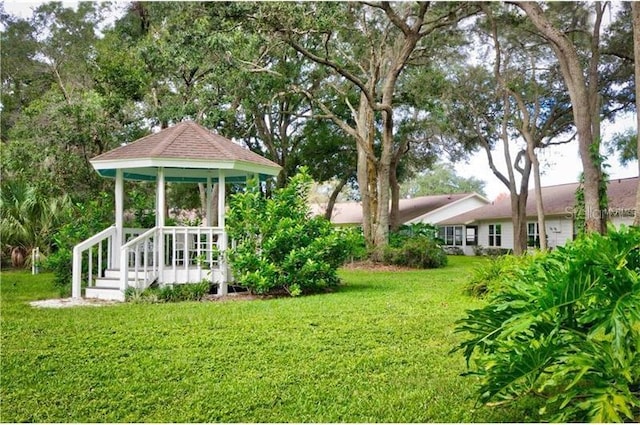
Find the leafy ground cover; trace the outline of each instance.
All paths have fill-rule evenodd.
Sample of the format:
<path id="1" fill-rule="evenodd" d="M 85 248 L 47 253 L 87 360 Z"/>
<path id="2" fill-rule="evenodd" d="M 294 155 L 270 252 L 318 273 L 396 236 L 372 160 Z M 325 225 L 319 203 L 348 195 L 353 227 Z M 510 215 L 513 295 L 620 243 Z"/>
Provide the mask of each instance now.
<path id="1" fill-rule="evenodd" d="M 0 421 L 7 422 L 456 422 L 537 421 L 537 405 L 525 400 L 514 406 L 492 408 L 475 406 L 474 380 L 459 376 L 466 368 L 462 354 L 448 354 L 463 338 L 454 333 L 454 322 L 463 316 L 465 309 L 481 307 L 484 302 L 463 294 L 464 283 L 479 258 L 451 257 L 446 268 L 420 271 L 343 269 L 339 273 L 345 284 L 333 293 L 295 298 L 218 302 L 189 302 L 169 304 L 123 304 L 97 308 L 35 309 L 27 301 L 56 297 L 51 275 L 32 276 L 21 272 L 3 272 L 0 279 L 1 305 Z"/>

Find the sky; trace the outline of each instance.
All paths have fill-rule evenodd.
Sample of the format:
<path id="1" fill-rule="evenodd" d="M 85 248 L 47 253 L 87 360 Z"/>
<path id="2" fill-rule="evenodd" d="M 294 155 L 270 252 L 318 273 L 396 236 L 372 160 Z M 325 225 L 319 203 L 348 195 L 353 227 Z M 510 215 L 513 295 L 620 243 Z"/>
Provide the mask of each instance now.
<path id="1" fill-rule="evenodd" d="M 578 152 L 577 140 L 568 144 L 549 148 L 542 151 L 539 155 L 541 166 L 541 181 L 543 186 L 577 182 L 582 168 Z M 483 151 L 478 151 L 466 161 L 461 161 L 454 166 L 458 175 L 462 177 L 474 177 L 486 181 L 485 191 L 489 200 L 493 200 L 502 193 L 509 193 L 505 185 L 493 174 L 489 168 L 486 155 Z M 627 114 L 612 123 L 602 122 L 602 134 L 605 144 L 613 135 L 635 127 L 636 114 Z M 620 165 L 617 156 L 608 156 L 606 162 L 609 166 L 607 171 L 611 179 L 634 177 L 638 176 L 638 161 L 633 162 L 624 167 Z M 21 1 L 9 0 L 4 2 L 5 11 L 24 18 L 31 16 L 32 9 L 42 3 L 42 1 Z M 494 154 L 496 165 L 506 176 L 506 169 L 502 150 L 498 149 Z M 61 1 L 65 7 L 75 7 L 78 1 Z M 600 152 L 606 155 L 606 146 Z M 530 183 L 530 187 L 533 188 L 533 178 Z"/>

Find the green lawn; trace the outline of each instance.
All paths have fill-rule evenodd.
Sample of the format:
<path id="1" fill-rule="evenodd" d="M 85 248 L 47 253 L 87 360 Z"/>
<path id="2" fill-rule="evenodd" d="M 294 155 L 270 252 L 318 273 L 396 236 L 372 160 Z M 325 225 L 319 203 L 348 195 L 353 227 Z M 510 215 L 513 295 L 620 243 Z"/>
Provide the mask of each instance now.
<path id="1" fill-rule="evenodd" d="M 494 408 L 474 406 L 474 379 L 458 376 L 465 370 L 462 355 L 448 353 L 461 337 L 453 333 L 454 321 L 463 316 L 465 310 L 482 304 L 462 293 L 463 282 L 479 259 L 451 257 L 449 266 L 440 270 L 397 272 L 340 271 L 345 284 L 335 293 L 291 299 L 163 304 L 123 304 L 99 308 L 39 309 L 30 307 L 27 301 L 56 297 L 49 274 L 33 277 L 27 273 L 5 272 L 1 275 L 1 310 L 0 419 L 5 422 L 457 422 L 538 421 L 534 404 Z"/>

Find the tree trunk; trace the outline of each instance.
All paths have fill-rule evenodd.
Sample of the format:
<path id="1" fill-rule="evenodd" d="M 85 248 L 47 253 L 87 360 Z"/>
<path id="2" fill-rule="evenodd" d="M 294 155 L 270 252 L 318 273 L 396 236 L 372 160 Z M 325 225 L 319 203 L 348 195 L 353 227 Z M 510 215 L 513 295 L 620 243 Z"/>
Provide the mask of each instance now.
<path id="1" fill-rule="evenodd" d="M 345 177 L 340 180 L 338 184 L 333 190 L 331 194 L 325 211 L 324 216 L 327 220 L 331 220 L 332 214 L 337 198 L 342 190 L 346 184 L 349 178 Z"/>
<path id="2" fill-rule="evenodd" d="M 559 62 L 562 74 L 570 96 L 575 124 L 578 136 L 580 157 L 583 166 L 584 182 L 585 216 L 585 231 L 590 232 L 602 232 L 604 227 L 600 209 L 599 189 L 602 179 L 602 172 L 598 161 L 593 154 L 598 153 L 599 141 L 593 136 L 600 132 L 593 128 L 594 122 L 593 114 L 599 114 L 599 110 L 591 111 L 594 101 L 589 97 L 590 91 L 583 73 L 583 68 L 575 47 L 566 35 L 553 26 L 537 3 L 531 2 L 517 2 L 518 7 L 522 8 L 544 38 L 548 40 Z M 597 24 L 593 32 L 599 34 L 599 28 Z M 592 85 L 597 85 L 597 80 L 588 82 Z"/>
<path id="3" fill-rule="evenodd" d="M 517 256 L 524 254 L 527 250 L 527 227 L 526 206 L 528 195 L 528 191 L 523 193 L 517 194 L 514 191 L 511 195 L 512 215 L 513 235 L 514 239 L 513 244 L 513 254 Z"/>
<path id="4" fill-rule="evenodd" d="M 375 247 L 375 228 L 377 221 L 377 193 L 376 182 L 377 178 L 376 165 L 372 159 L 374 150 L 373 149 L 375 133 L 373 111 L 364 93 L 361 93 L 358 111 L 356 119 L 357 137 L 357 178 L 361 196 L 362 210 L 362 225 L 364 237 L 368 248 L 371 250 Z"/>
<path id="5" fill-rule="evenodd" d="M 637 146 L 638 170 L 640 176 L 640 137 L 637 136 L 640 135 L 640 84 L 637 83 L 640 82 L 640 6 L 637 2 L 632 2 L 633 30 L 635 70 L 635 79 L 636 83 L 635 87 L 636 103 Z M 633 224 L 635 226 L 640 226 L 640 180 L 639 182 L 636 195 L 635 217 Z"/>
<path id="6" fill-rule="evenodd" d="M 396 231 L 400 228 L 401 224 L 399 220 L 399 209 L 400 189 L 400 185 L 397 178 L 397 161 L 393 161 L 391 165 L 389 177 L 390 181 L 389 182 L 391 193 L 391 206 L 389 218 L 390 227 L 391 231 Z"/>
<path id="7" fill-rule="evenodd" d="M 538 229 L 539 241 L 539 246 L 540 250 L 545 251 L 548 249 L 547 245 L 546 222 L 544 209 L 542 195 L 539 162 L 534 148 L 529 149 L 531 150 L 529 156 L 532 166 L 534 177 L 534 187 L 536 199 L 536 205 Z"/>

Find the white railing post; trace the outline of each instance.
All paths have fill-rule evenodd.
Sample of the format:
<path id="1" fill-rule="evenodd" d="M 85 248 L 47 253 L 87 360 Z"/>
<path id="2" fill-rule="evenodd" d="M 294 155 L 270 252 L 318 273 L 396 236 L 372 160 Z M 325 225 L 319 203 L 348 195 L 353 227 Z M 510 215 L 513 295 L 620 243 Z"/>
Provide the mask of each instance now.
<path id="1" fill-rule="evenodd" d="M 82 265 L 82 251 L 79 246 L 75 246 L 73 250 L 72 278 L 72 298 L 77 299 L 81 298 L 81 287 Z"/>
<path id="2" fill-rule="evenodd" d="M 125 244 L 121 249 L 119 254 L 120 266 L 120 288 L 123 293 L 126 290 L 129 270 L 128 257 L 128 244 Z"/>

